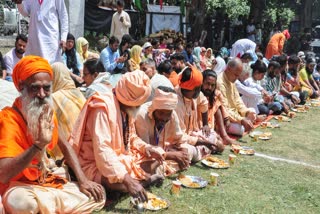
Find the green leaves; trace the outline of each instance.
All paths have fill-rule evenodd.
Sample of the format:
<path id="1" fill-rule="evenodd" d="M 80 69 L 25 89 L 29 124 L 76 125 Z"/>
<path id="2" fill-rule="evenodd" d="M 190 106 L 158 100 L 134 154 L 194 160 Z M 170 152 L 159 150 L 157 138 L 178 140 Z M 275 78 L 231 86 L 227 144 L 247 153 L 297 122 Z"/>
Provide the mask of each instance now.
<path id="1" fill-rule="evenodd" d="M 220 8 L 224 10 L 230 19 L 233 19 L 238 18 L 239 15 L 242 15 L 249 14 L 250 10 L 250 5 L 248 0 L 207 0 L 206 3 L 207 12 L 209 13 L 214 10 Z"/>

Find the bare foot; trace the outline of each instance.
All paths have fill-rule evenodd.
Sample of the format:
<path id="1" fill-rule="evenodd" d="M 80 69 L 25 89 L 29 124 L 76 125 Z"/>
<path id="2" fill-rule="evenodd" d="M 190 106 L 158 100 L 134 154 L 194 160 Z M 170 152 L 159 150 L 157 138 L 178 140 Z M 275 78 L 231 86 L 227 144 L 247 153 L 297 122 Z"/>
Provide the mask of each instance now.
<path id="1" fill-rule="evenodd" d="M 255 123 L 256 122 L 260 122 L 264 121 L 267 117 L 267 115 L 257 115 Z"/>
<path id="2" fill-rule="evenodd" d="M 227 136 L 223 138 L 223 144 L 226 145 L 238 144 L 239 143 L 235 140 L 230 138 L 230 137 Z"/>

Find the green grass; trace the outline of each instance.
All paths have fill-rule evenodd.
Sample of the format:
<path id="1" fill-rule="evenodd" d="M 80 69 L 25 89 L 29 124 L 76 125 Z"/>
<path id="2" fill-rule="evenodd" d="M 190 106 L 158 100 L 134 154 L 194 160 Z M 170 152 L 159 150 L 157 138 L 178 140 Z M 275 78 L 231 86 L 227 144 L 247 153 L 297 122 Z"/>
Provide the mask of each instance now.
<path id="1" fill-rule="evenodd" d="M 313 168 L 295 164 L 271 160 L 255 156 L 238 156 L 236 164 L 227 170 L 217 170 L 206 168 L 199 163 L 191 167 L 185 174 L 192 175 L 198 175 L 208 180 L 210 172 L 217 172 L 220 176 L 220 182 L 218 187 L 207 186 L 206 188 L 197 190 L 189 189 L 182 189 L 179 197 L 170 194 L 171 181 L 174 177 L 166 179 L 162 187 L 158 188 L 154 187 L 150 189 L 152 192 L 167 199 L 171 202 L 171 206 L 166 210 L 159 212 L 160 213 L 253 213 L 320 213 L 320 169 Z M 274 134 L 270 141 L 262 141 L 254 142 L 247 135 L 241 139 L 248 142 L 242 145 L 253 146 L 257 152 L 277 157 L 300 161 L 315 165 L 320 166 L 320 146 L 319 142 L 320 136 L 318 120 L 320 120 L 320 108 L 313 108 L 307 113 L 297 113 L 298 117 L 293 119 L 292 122 L 281 122 L 281 129 L 266 129 Z M 130 204 L 130 197 L 125 197 L 108 210 L 100 211 L 99 214 L 110 213 L 136 213 L 136 211 Z M 226 151 L 219 157 L 226 160 L 230 151 L 226 147 Z"/>

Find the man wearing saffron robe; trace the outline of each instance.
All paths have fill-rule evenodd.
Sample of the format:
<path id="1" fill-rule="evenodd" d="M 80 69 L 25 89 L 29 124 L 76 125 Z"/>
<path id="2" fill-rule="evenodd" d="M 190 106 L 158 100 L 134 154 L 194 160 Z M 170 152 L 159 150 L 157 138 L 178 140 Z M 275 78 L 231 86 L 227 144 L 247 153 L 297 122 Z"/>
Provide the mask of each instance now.
<path id="1" fill-rule="evenodd" d="M 224 145 L 235 144 L 236 142 L 230 138 L 227 134 L 226 129 L 229 125 L 230 124 L 228 111 L 227 110 L 222 104 L 222 95 L 220 91 L 216 89 L 217 74 L 212 70 L 206 70 L 202 72 L 203 76 L 203 83 L 201 89 L 202 93 L 205 95 L 208 100 L 208 123 L 210 127 L 211 128 L 216 129 L 223 140 Z"/>
<path id="2" fill-rule="evenodd" d="M 152 101 L 144 104 L 140 107 L 135 122 L 135 126 L 138 136 L 148 145 L 152 145 L 162 155 L 165 160 L 162 165 L 164 167 L 160 169 L 160 174 L 169 175 L 176 173 L 177 171 L 187 169 L 192 158 L 188 154 L 187 148 L 188 144 L 183 139 L 183 133 L 179 124 L 179 119 L 175 111 L 178 102 L 178 98 L 176 93 L 171 87 L 159 86 L 155 91 Z"/>
<path id="3" fill-rule="evenodd" d="M 81 112 L 72 134 L 69 142 L 73 145 L 78 155 L 81 166 L 89 179 L 100 183 L 105 187 L 107 191 L 114 191 L 127 192 L 132 196 L 141 201 L 147 201 L 146 194 L 143 186 L 147 185 L 164 178 L 161 176 L 153 175 L 159 162 L 163 162 L 163 157 L 157 151 L 153 150 L 151 146 L 147 146 L 136 134 L 134 123 L 134 119 L 137 108 L 147 100 L 151 92 L 150 79 L 143 71 L 137 70 L 123 75 L 113 90 L 102 92 L 98 92 L 90 97 Z"/>
<path id="4" fill-rule="evenodd" d="M 223 144 L 219 136 L 217 137 L 216 133 L 208 127 L 208 117 L 207 113 L 208 109 L 208 102 L 205 96 L 202 94 L 201 89 L 202 82 L 203 80 L 202 73 L 194 67 L 186 67 L 180 76 L 179 83 L 179 87 L 175 87 L 178 97 L 178 102 L 176 110 L 179 120 L 180 126 L 185 135 L 184 136 L 189 144 L 195 146 L 196 150 L 194 153 L 193 161 L 201 160 L 204 156 L 209 154 L 213 152 L 222 152 L 224 148 Z M 198 119 L 200 116 L 201 113 L 202 120 L 200 124 Z"/>
<path id="5" fill-rule="evenodd" d="M 51 89 L 53 73 L 48 61 L 40 57 L 34 56 L 27 56 L 20 60 L 13 70 L 13 81 L 18 91 L 21 92 L 21 96 L 16 99 L 12 107 L 6 107 L 0 113 L 0 192 L 5 210 L 10 213 L 87 213 L 103 208 L 105 201 L 105 194 L 102 186 L 94 182 L 88 180 L 81 169 L 73 149 L 61 136 L 58 136 L 58 124 L 52 108 Z M 54 162 L 47 155 L 47 151 L 52 150 L 57 142 L 65 158 L 66 162 L 74 171 L 79 183 L 69 182 L 67 172 L 61 167 L 57 167 Z"/>
<path id="6" fill-rule="evenodd" d="M 285 41 L 289 39 L 290 38 L 290 34 L 288 30 L 284 30 L 283 32 L 276 33 L 276 34 L 272 36 L 268 44 L 266 49 L 265 58 L 269 60 L 272 56 L 277 55 L 282 55 Z"/>

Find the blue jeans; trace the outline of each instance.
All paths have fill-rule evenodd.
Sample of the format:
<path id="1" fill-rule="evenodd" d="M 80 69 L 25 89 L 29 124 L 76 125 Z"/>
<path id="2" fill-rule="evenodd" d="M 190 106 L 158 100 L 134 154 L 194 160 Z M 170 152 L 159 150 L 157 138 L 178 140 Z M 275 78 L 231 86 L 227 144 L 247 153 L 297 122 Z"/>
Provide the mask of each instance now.
<path id="1" fill-rule="evenodd" d="M 271 110 L 275 113 L 273 114 L 281 114 L 282 110 L 282 106 L 280 102 L 271 102 L 273 103 L 265 104 L 259 104 L 258 106 L 259 114 L 262 114 L 269 115 L 269 111 Z"/>

